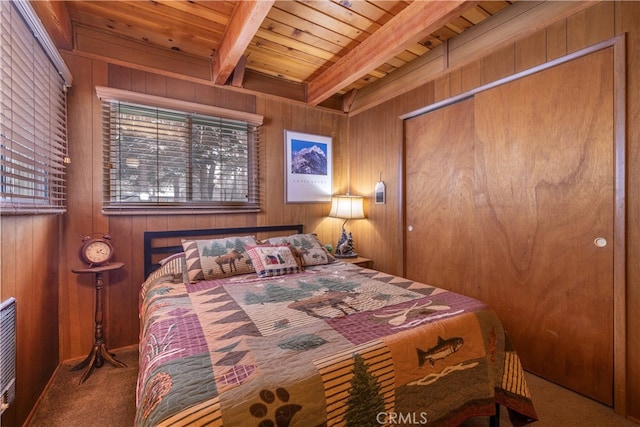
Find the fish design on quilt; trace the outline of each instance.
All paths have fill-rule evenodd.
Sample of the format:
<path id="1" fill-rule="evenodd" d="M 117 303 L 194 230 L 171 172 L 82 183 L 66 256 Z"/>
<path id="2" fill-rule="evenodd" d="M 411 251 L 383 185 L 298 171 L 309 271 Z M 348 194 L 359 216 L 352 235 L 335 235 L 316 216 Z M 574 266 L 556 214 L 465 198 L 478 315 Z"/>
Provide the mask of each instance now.
<path id="1" fill-rule="evenodd" d="M 452 354 L 460 349 L 464 343 L 463 339 L 459 337 L 450 338 L 446 340 L 439 336 L 437 344 L 425 351 L 418 348 L 416 348 L 419 366 L 423 366 L 427 360 L 431 366 L 434 367 L 436 360 L 441 360 Z"/>

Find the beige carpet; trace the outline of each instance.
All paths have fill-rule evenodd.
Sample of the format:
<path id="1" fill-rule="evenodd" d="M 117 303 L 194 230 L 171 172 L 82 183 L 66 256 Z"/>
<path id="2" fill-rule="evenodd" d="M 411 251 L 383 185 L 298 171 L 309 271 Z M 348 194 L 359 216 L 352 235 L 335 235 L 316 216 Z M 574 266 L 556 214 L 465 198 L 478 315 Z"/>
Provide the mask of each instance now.
<path id="1" fill-rule="evenodd" d="M 125 363 L 127 368 L 117 368 L 107 362 L 100 368 L 95 368 L 91 374 L 83 384 L 77 384 L 85 370 L 73 371 L 69 370 L 83 359 L 67 362 L 59 366 L 54 377 L 28 425 L 34 427 L 125 427 L 132 426 L 135 415 L 135 393 L 138 368 L 138 350 L 136 346 L 111 351 L 117 359 Z"/>
<path id="2" fill-rule="evenodd" d="M 539 420 L 531 425 L 535 427 L 637 427 L 640 426 L 615 414 L 612 409 L 599 403 L 526 372 L 527 381 Z M 462 427 L 488 427 L 488 419 L 477 418 L 464 423 Z M 500 427 L 511 426 L 506 409 L 502 407 L 501 412 Z"/>
<path id="3" fill-rule="evenodd" d="M 77 385 L 83 371 L 69 371 L 78 361 L 61 365 L 28 425 L 32 427 L 123 427 L 132 426 L 135 412 L 135 390 L 138 362 L 137 346 L 115 350 L 116 358 L 126 363 L 128 368 L 116 368 L 107 363 L 101 368 L 95 369 L 89 378 L 83 384 Z M 609 408 L 528 373 L 527 380 L 540 421 L 532 425 L 536 427 L 638 427 L 638 425 L 618 416 Z M 464 422 L 463 427 L 488 427 L 488 418 L 477 418 Z M 500 426 L 505 427 L 512 426 L 503 407 Z"/>

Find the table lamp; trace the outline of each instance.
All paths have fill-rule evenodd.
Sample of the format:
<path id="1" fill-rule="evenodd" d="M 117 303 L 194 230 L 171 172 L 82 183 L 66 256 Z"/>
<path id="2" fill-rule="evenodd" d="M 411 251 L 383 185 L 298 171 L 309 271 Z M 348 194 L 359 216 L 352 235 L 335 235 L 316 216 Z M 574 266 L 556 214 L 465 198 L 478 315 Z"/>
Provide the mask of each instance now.
<path id="1" fill-rule="evenodd" d="M 345 195 L 334 195 L 332 198 L 332 205 L 329 217 L 339 218 L 345 220 L 342 226 L 342 233 L 335 250 L 334 256 L 337 258 L 354 258 L 359 255 L 353 251 L 353 240 L 351 232 L 347 234 L 345 230 L 345 224 L 350 219 L 361 219 L 365 218 L 363 207 L 363 196 L 352 196 L 347 194 Z"/>

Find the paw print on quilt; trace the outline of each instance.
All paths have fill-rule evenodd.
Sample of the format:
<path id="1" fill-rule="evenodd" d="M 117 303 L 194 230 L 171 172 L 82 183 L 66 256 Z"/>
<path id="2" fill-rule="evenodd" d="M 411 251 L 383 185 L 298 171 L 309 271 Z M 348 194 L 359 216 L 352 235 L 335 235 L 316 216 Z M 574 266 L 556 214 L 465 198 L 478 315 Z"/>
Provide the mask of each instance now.
<path id="1" fill-rule="evenodd" d="M 301 405 L 288 403 L 290 398 L 289 392 L 284 388 L 280 388 L 275 389 L 275 393 L 270 390 L 264 390 L 260 391 L 259 395 L 262 402 L 253 404 L 249 410 L 252 416 L 260 420 L 257 427 L 288 427 L 294 415 L 303 408 Z M 274 413 L 270 414 L 270 409 L 274 409 Z"/>

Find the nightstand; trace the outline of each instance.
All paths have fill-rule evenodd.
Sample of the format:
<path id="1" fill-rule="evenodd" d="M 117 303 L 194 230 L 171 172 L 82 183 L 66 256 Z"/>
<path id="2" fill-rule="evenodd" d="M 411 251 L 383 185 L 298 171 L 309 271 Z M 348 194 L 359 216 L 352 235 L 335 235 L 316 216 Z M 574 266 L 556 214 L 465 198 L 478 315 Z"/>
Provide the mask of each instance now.
<path id="1" fill-rule="evenodd" d="M 371 266 L 373 262 L 371 259 L 358 256 L 359 257 L 351 258 L 336 258 L 340 261 L 357 265 L 364 268 L 371 268 Z"/>
<path id="2" fill-rule="evenodd" d="M 87 368 L 79 381 L 81 385 L 89 376 L 95 367 L 99 368 L 103 366 L 105 360 L 117 367 L 127 367 L 127 365 L 116 359 L 110 352 L 106 346 L 103 336 L 103 321 L 102 300 L 103 274 L 107 272 L 117 270 L 123 267 L 125 263 L 119 262 L 115 262 L 107 265 L 95 267 L 90 267 L 72 268 L 72 272 L 79 274 L 90 274 L 94 275 L 95 297 L 96 301 L 95 312 L 95 323 L 94 344 L 86 359 L 71 369 L 73 371 L 79 370 Z"/>

